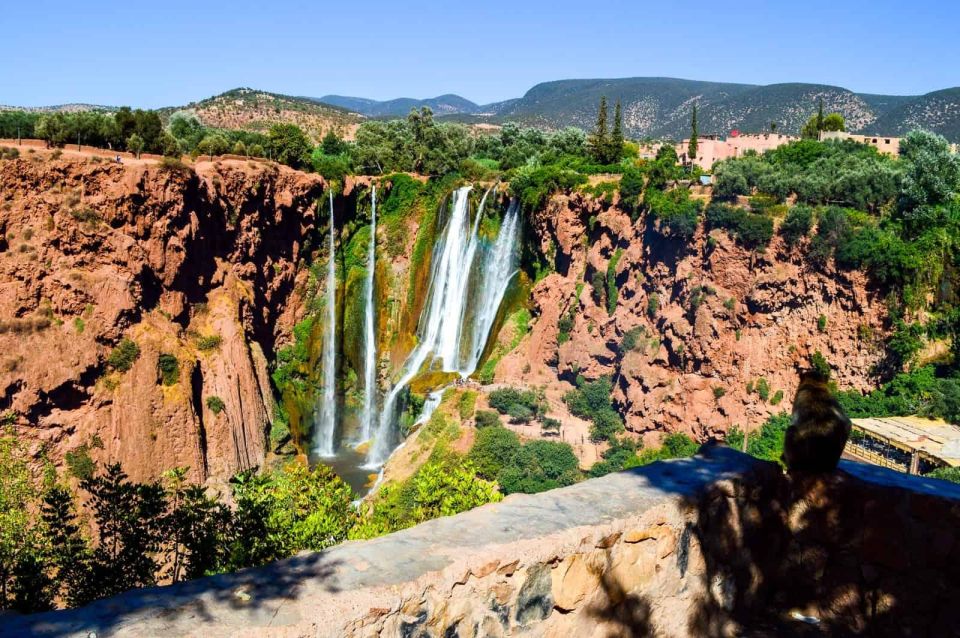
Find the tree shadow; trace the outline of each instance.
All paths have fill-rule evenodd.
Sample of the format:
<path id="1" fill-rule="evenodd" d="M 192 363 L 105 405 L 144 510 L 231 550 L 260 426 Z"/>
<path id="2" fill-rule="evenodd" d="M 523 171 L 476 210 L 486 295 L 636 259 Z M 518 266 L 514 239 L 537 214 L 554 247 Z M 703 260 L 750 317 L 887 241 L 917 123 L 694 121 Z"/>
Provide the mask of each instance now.
<path id="1" fill-rule="evenodd" d="M 845 462 L 835 472 L 797 477 L 784 474 L 777 464 L 754 459 L 723 446 L 703 446 L 700 458 L 666 463 L 635 470 L 654 487 L 679 495 L 686 522 L 679 534 L 675 559 L 686 592 L 694 592 L 686 626 L 687 635 L 709 637 L 748 636 L 757 638 L 779 636 L 960 636 L 960 491 L 950 484 L 883 472 Z M 603 603 L 586 611 L 614 636 L 646 636 L 662 634 L 661 619 L 650 616 L 657 602 L 641 591 L 628 591 L 612 578 L 608 568 L 599 581 Z M 680 476 L 696 489 L 680 487 Z M 671 569 L 661 558 L 658 569 Z"/>
<path id="2" fill-rule="evenodd" d="M 222 630 L 230 626 L 225 623 L 225 615 L 235 615 L 234 625 L 248 629 L 259 626 L 266 628 L 272 624 L 283 625 L 283 603 L 297 599 L 306 589 L 317 588 L 326 593 L 339 592 L 335 577 L 341 561 L 328 560 L 325 552 L 313 553 L 306 552 L 265 566 L 183 582 L 167 586 L 131 590 L 117 596 L 97 601 L 81 608 L 5 618 L 0 627 L 0 636 L 15 636 L 110 635 L 117 630 L 137 627 L 148 621 L 153 621 L 139 631 L 147 632 L 162 625 L 173 635 L 180 635 L 175 623 L 188 621 L 194 628 L 201 623 L 212 623 Z"/>

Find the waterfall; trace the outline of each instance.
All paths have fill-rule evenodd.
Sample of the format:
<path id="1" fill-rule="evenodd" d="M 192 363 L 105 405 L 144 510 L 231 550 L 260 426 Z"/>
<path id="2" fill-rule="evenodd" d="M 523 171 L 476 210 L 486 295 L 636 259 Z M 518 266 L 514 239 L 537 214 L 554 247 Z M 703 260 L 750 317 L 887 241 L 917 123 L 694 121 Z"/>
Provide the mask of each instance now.
<path id="1" fill-rule="evenodd" d="M 365 297 L 364 362 L 364 391 L 360 441 L 368 441 L 373 431 L 376 412 L 376 345 L 374 290 L 375 283 L 376 247 L 376 187 L 374 184 L 371 195 L 371 218 L 370 237 L 368 245 L 367 271 L 364 291 Z"/>
<path id="2" fill-rule="evenodd" d="M 331 457 L 335 455 L 336 406 L 336 284 L 335 261 L 335 233 L 332 189 L 329 193 L 329 246 L 326 289 L 327 318 L 323 340 L 322 365 L 322 398 L 315 411 L 315 426 L 317 430 L 315 442 L 315 452 L 322 457 Z"/>
<path id="3" fill-rule="evenodd" d="M 433 250 L 433 262 L 426 305 L 420 319 L 418 330 L 420 339 L 403 364 L 399 377 L 385 398 L 368 460 L 370 466 L 380 466 L 386 459 L 399 439 L 395 426 L 397 402 L 402 392 L 430 358 L 444 371 L 457 372 L 464 378 L 473 372 L 478 362 L 504 294 L 515 271 L 519 211 L 516 204 L 512 202 L 493 248 L 488 250 L 477 233 L 489 190 L 484 195 L 474 221 L 470 224 L 469 195 L 472 187 L 462 187 L 453 193 L 446 225 Z M 474 312 L 467 312 L 471 304 Z M 470 343 L 464 343 L 465 334 Z"/>
<path id="4" fill-rule="evenodd" d="M 481 271 L 482 279 L 477 289 L 478 297 L 473 323 L 472 341 L 466 366 L 460 370 L 464 377 L 470 374 L 476 369 L 490 335 L 509 282 L 517 272 L 516 264 L 517 242 L 519 234 L 519 202 L 514 199 L 510 203 L 496 240 L 488 257 L 485 268 Z"/>

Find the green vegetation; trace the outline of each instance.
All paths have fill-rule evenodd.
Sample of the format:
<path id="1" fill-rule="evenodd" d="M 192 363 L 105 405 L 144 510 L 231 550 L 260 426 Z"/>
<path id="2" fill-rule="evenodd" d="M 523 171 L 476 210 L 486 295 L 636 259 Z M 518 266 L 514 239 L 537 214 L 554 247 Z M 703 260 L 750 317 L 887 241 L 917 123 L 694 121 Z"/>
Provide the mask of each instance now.
<path id="1" fill-rule="evenodd" d="M 435 451 L 427 462 L 409 479 L 401 483 L 389 483 L 381 487 L 370 505 L 361 512 L 359 523 L 350 530 L 350 538 L 369 538 L 409 527 L 436 517 L 453 515 L 484 504 L 501 500 L 502 496 L 494 482 L 482 479 L 471 461 L 442 448 Z M 480 433 L 486 432 L 496 428 L 484 428 Z"/>
<path id="2" fill-rule="evenodd" d="M 502 388 L 492 391 L 487 397 L 490 406 L 501 414 L 510 415 L 512 423 L 526 423 L 534 419 L 543 416 L 545 409 L 545 402 L 541 394 L 532 390 L 522 391 L 512 388 Z"/>
<path id="3" fill-rule="evenodd" d="M 790 424 L 790 415 L 786 413 L 770 416 L 758 432 L 751 433 L 747 439 L 747 453 L 761 459 L 780 463 L 783 449 L 785 433 Z M 727 434 L 726 443 L 732 448 L 739 450 L 743 449 L 744 432 L 737 427 L 733 427 Z"/>
<path id="4" fill-rule="evenodd" d="M 215 415 L 219 414 L 225 409 L 226 405 L 224 401 L 220 396 L 212 395 L 206 398 L 206 404 L 207 408 L 211 410 Z"/>
<path id="5" fill-rule="evenodd" d="M 219 335 L 198 335 L 195 340 L 196 347 L 201 351 L 205 352 L 219 349 L 222 344 L 222 337 Z"/>
<path id="6" fill-rule="evenodd" d="M 606 287 L 606 302 L 608 314 L 612 315 L 616 310 L 618 299 L 618 287 L 616 283 L 616 268 L 623 251 L 619 248 L 617 248 L 608 262 L 605 279 Z"/>
<path id="7" fill-rule="evenodd" d="M 98 474 L 85 444 L 67 458 L 71 474 L 81 479 L 82 499 L 61 483 L 51 465 L 38 477 L 27 467 L 28 452 L 12 433 L 0 434 L 0 608 L 32 613 L 52 608 L 57 601 L 71 608 L 133 588 L 155 586 L 162 578 L 174 582 L 262 564 L 305 550 L 317 551 L 344 540 L 360 520 L 351 503 L 353 492 L 327 466 L 310 470 L 295 462 L 276 472 L 238 475 L 232 483 L 234 511 L 207 495 L 205 488 L 187 481 L 187 468 L 177 468 L 165 473 L 162 481 L 139 483 L 130 481 L 119 465 L 109 465 Z M 96 540 L 91 540 L 88 518 L 97 528 Z M 95 437 L 93 445 L 103 444 Z"/>
<path id="8" fill-rule="evenodd" d="M 131 339 L 127 338 L 123 338 L 117 346 L 113 349 L 108 357 L 107 362 L 110 367 L 119 372 L 125 372 L 129 370 L 140 355 L 140 349 L 137 343 Z"/>
<path id="9" fill-rule="evenodd" d="M 689 190 L 685 188 L 677 188 L 665 192 L 655 188 L 648 188 L 644 194 L 644 206 L 649 210 L 651 217 L 659 222 L 659 230 L 664 236 L 687 240 L 693 237 L 699 223 L 702 205 L 700 201 L 691 199 Z"/>
<path id="10" fill-rule="evenodd" d="M 158 368 L 163 386 L 170 386 L 176 384 L 179 380 L 180 371 L 179 366 L 179 362 L 175 356 L 167 353 L 160 353 L 158 360 Z"/>
<path id="11" fill-rule="evenodd" d="M 534 440 L 522 445 L 516 434 L 500 426 L 491 426 L 478 431 L 474 445 L 468 456 L 479 476 L 497 482 L 504 494 L 519 493 L 535 493 L 571 484 L 580 479 L 577 460 L 569 444 L 554 441 Z"/>
<path id="12" fill-rule="evenodd" d="M 608 378 L 604 377 L 592 382 L 584 382 L 577 388 L 564 395 L 563 399 L 572 413 L 576 416 L 592 421 L 591 432 L 591 440 L 597 442 L 610 439 L 616 434 L 623 431 L 624 427 L 621 417 L 613 407 L 611 398 L 612 390 L 612 384 Z"/>
<path id="13" fill-rule="evenodd" d="M 719 228 L 727 230 L 735 239 L 740 244 L 750 249 L 762 251 L 769 243 L 773 236 L 773 220 L 765 215 L 749 212 L 742 208 L 719 202 L 714 202 L 707 207 L 706 216 L 707 225 L 712 228 Z"/>
<path id="14" fill-rule="evenodd" d="M 681 433 L 671 433 L 664 437 L 660 447 L 646 449 L 641 447 L 631 439 L 624 437 L 611 437 L 610 446 L 602 455 L 602 460 L 594 464 L 587 473 L 591 477 L 598 477 L 617 471 L 648 465 L 655 462 L 673 459 L 690 457 L 698 451 L 699 445 L 688 436 Z"/>

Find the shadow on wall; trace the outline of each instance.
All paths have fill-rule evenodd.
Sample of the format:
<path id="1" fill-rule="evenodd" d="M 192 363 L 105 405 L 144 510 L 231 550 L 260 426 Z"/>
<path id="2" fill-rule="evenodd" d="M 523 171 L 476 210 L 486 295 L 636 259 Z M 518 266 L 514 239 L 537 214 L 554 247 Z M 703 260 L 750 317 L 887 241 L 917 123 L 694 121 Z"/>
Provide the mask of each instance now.
<path id="1" fill-rule="evenodd" d="M 4 622 L 0 623 L 0 636 L 64 636 L 79 632 L 85 636 L 108 636 L 121 630 L 135 634 L 140 612 L 154 614 L 159 608 L 170 623 L 187 614 L 200 629 L 203 623 L 221 623 L 224 615 L 211 613 L 213 608 L 226 606 L 237 611 L 237 631 L 250 628 L 243 623 L 245 618 L 275 618 L 281 621 L 283 603 L 298 597 L 306 587 L 317 588 L 320 592 L 335 593 L 339 590 L 331 583 L 340 562 L 326 559 L 326 552 L 304 553 L 263 567 L 184 582 L 172 587 L 159 587 L 131 590 L 120 595 L 94 602 L 85 607 L 67 612 L 49 612 L 22 617 L 29 622 L 29 630 Z M 231 630 L 218 624 L 215 633 L 220 635 Z"/>
<path id="2" fill-rule="evenodd" d="M 904 476 L 902 484 L 891 484 L 888 471 L 883 485 L 861 479 L 872 473 L 848 462 L 832 474 L 802 476 L 783 475 L 775 463 L 758 462 L 752 476 L 742 474 L 715 482 L 695 498 L 684 498 L 689 520 L 677 543 L 676 562 L 682 577 L 686 573 L 692 541 L 699 545 L 703 558 L 700 592 L 689 611 L 687 633 L 692 636 L 930 636 L 960 636 L 960 501 L 935 494 L 953 486 Z M 605 605 L 588 610 L 593 617 L 615 628 L 608 636 L 661 636 L 651 625 L 651 608 L 658 602 L 624 590 L 608 568 L 600 579 Z M 654 487 L 666 473 L 646 473 Z M 731 453 L 726 449 L 702 450 L 707 455 Z"/>

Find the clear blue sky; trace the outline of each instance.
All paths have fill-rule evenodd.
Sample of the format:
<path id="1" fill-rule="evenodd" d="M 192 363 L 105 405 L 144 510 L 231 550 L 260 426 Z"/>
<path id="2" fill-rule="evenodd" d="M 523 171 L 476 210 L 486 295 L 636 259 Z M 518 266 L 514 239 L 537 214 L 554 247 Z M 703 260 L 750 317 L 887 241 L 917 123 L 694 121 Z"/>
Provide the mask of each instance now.
<path id="1" fill-rule="evenodd" d="M 481 103 L 519 96 L 538 81 L 577 77 L 665 76 L 762 84 L 795 81 L 835 84 L 861 92 L 911 94 L 960 85 L 960 29 L 953 0 L 897 2 L 886 0 L 691 2 L 529 0 L 456 2 L 358 0 L 333 2 L 249 1 L 140 2 L 32 0 L 6 3 L 0 13 L 0 104 L 41 105 L 75 102 L 152 107 L 182 104 L 242 85 L 289 94 L 316 96 L 332 93 L 376 98 L 429 97 L 450 91 Z"/>

